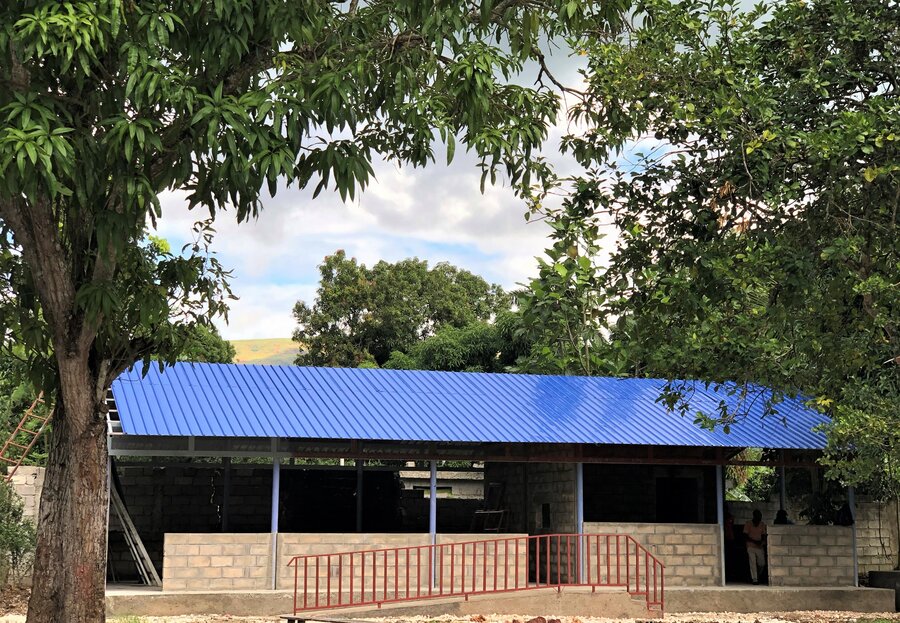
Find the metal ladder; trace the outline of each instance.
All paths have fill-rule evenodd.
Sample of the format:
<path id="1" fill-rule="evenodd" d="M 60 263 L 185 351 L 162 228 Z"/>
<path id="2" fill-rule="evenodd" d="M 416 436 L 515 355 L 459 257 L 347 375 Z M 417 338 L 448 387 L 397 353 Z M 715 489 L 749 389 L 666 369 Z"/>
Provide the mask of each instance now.
<path id="1" fill-rule="evenodd" d="M 18 425 L 7 440 L 0 451 L 0 461 L 10 467 L 5 478 L 6 482 L 10 482 L 13 476 L 21 465 L 45 429 L 50 419 L 50 415 L 43 417 L 34 412 L 38 405 L 43 404 L 43 391 L 38 396 L 23 416 Z M 21 433 L 30 436 L 26 445 L 17 442 Z M 37 422 L 37 426 L 30 428 L 26 425 L 30 422 Z"/>
<path id="2" fill-rule="evenodd" d="M 122 528 L 122 532 L 131 555 L 142 581 L 145 585 L 159 587 L 162 583 L 157 571 L 129 514 L 119 491 L 120 485 L 114 472 L 110 484 L 110 501 L 112 509 L 115 513 Z M 111 469 L 115 471 L 114 463 L 111 462 Z"/>

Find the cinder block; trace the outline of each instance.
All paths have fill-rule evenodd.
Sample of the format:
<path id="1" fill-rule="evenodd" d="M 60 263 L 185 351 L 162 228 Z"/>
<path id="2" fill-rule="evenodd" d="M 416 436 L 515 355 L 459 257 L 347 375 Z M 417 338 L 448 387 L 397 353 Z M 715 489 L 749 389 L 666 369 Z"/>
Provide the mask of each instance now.
<path id="1" fill-rule="evenodd" d="M 185 556 L 192 556 L 199 555 L 199 545 L 195 544 L 176 544 L 171 547 L 174 551 L 174 555 Z M 167 545 L 167 550 L 168 548 L 168 542 Z"/>
<path id="2" fill-rule="evenodd" d="M 852 547 L 847 547 L 840 545 L 834 545 L 826 548 L 826 552 L 828 556 L 842 556 L 847 555 L 852 557 Z"/>
<path id="3" fill-rule="evenodd" d="M 240 590 L 259 589 L 264 589 L 268 587 L 266 582 L 262 579 L 258 578 L 240 578 L 232 580 L 232 588 Z"/>
<path id="4" fill-rule="evenodd" d="M 208 579 L 222 578 L 222 567 L 211 566 L 213 567 L 208 567 L 198 568 L 199 573 L 197 577 Z"/>
<path id="5" fill-rule="evenodd" d="M 182 579 L 164 578 L 163 583 L 163 591 L 176 591 L 185 590 L 187 587 L 187 581 Z"/>
<path id="6" fill-rule="evenodd" d="M 201 568 L 197 567 L 194 568 L 190 567 L 181 567 L 177 568 L 172 568 L 167 575 L 174 579 L 188 579 L 201 577 Z"/>
<path id="7" fill-rule="evenodd" d="M 686 534 L 683 541 L 685 544 L 698 545 L 703 543 L 703 535 L 699 534 Z"/>
<path id="8" fill-rule="evenodd" d="M 223 578 L 238 578 L 245 577 L 245 575 L 249 575 L 248 571 L 250 571 L 253 569 L 249 569 L 240 567 L 224 567 L 221 573 Z"/>
<path id="9" fill-rule="evenodd" d="M 198 555 L 216 556 L 220 555 L 221 550 L 221 546 L 218 544 L 202 544 L 198 546 Z"/>

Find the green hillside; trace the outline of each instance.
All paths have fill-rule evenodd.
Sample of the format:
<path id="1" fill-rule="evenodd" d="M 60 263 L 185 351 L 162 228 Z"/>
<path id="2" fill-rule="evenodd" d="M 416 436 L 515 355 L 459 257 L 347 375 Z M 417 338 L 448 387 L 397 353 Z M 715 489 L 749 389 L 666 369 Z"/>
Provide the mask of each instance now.
<path id="1" fill-rule="evenodd" d="M 236 350 L 235 363 L 244 364 L 256 364 L 285 365 L 292 364 L 298 353 L 298 344 L 289 338 L 273 338 L 269 339 L 239 340 L 230 340 Z"/>

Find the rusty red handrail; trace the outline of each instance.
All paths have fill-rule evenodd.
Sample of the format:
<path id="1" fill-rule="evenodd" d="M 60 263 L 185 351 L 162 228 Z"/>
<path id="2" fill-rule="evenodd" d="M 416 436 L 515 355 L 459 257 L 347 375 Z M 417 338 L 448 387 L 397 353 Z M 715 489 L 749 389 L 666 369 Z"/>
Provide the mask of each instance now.
<path id="1" fill-rule="evenodd" d="M 633 596 L 644 596 L 648 610 L 664 611 L 664 564 L 629 534 L 551 534 L 532 536 L 514 536 L 426 545 L 294 556 L 288 563 L 294 570 L 294 614 L 305 611 L 391 603 L 441 597 L 477 595 L 570 586 L 591 587 L 621 587 Z"/>

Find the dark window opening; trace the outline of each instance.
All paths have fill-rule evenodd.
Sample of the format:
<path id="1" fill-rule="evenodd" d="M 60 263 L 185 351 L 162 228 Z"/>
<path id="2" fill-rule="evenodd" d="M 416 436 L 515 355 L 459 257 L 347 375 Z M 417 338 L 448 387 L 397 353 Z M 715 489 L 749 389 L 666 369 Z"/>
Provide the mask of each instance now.
<path id="1" fill-rule="evenodd" d="M 698 483 L 696 478 L 658 477 L 656 481 L 656 521 L 663 523 L 700 523 L 699 510 Z"/>

